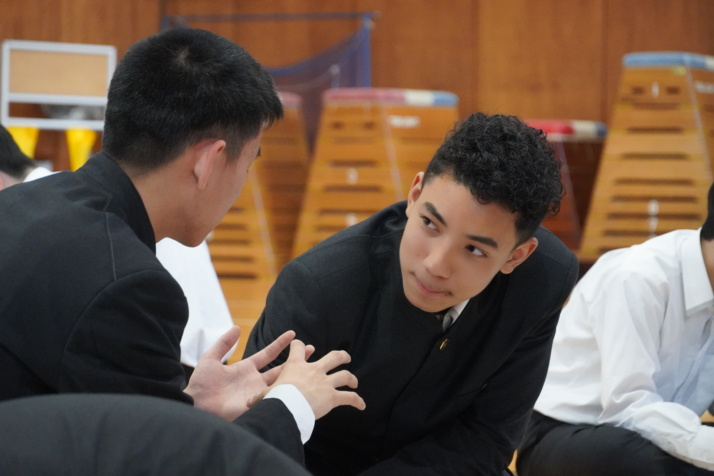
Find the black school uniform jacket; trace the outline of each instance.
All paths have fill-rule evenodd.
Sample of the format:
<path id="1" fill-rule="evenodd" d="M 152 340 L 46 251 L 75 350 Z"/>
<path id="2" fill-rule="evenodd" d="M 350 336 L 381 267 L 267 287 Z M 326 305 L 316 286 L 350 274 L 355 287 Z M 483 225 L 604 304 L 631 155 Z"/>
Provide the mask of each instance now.
<path id="1" fill-rule="evenodd" d="M 298 338 L 316 347 L 314 360 L 335 349 L 344 349 L 353 357 L 347 368 L 359 378 L 358 392 L 367 404 L 363 413 L 350 407 L 339 407 L 317 422 L 313 435 L 305 448 L 308 469 L 317 474 L 383 474 L 388 475 L 453 474 L 477 475 L 498 474 L 508 466 L 545 378 L 551 346 L 560 310 L 575 282 L 579 268 L 575 256 L 549 231 L 541 227 L 536 234 L 539 244 L 534 253 L 510 275 L 498 274 L 482 293 L 472 298 L 454 325 L 445 334 L 435 316 L 412 306 L 404 296 L 399 261 L 399 245 L 406 221 L 405 202 L 388 207 L 367 220 L 333 236 L 286 265 L 269 294 L 265 310 L 248 340 L 246 356 L 260 349 L 285 330 L 294 329 Z"/>
<path id="2" fill-rule="evenodd" d="M 214 415 L 171 400 L 146 396 L 101 394 L 58 394 L 23 398 L 0 402 L 0 440 L 0 474 L 7 476 L 41 475 L 46 476 L 208 476 L 308 476 L 308 472 L 298 463 L 251 433 Z"/>
<path id="3" fill-rule="evenodd" d="M 180 359 L 180 341 L 188 316 L 188 306 L 181 288 L 155 257 L 155 236 L 142 200 L 129 178 L 111 158 L 101 152 L 76 172 L 62 172 L 39 180 L 13 186 L 0 192 L 0 367 L 2 374 L 0 400 L 52 393 L 115 393 L 148 395 L 192 403 L 192 398 L 183 392 L 185 381 Z M 296 424 L 283 404 L 272 398 L 246 414 L 245 422 L 256 432 L 266 429 L 265 438 L 276 436 L 275 442 L 301 460 L 303 456 Z M 280 421 L 269 422 L 274 415 Z"/>

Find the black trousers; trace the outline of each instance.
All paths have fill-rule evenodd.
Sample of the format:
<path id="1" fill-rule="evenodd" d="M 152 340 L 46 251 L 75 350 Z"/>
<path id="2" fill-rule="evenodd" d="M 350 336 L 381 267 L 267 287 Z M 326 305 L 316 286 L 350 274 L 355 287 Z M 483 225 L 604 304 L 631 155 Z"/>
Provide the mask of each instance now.
<path id="1" fill-rule="evenodd" d="M 670 455 L 635 432 L 609 425 L 574 425 L 563 423 L 535 412 L 532 416 L 522 443 L 518 451 L 517 472 L 519 476 L 647 476 L 712 476 L 714 473 L 694 466 Z"/>

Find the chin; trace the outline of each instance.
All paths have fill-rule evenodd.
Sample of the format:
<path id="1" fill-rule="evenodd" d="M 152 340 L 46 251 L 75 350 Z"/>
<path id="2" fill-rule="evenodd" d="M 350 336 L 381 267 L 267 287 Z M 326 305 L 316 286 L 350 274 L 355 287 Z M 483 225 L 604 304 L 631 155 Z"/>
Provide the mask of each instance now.
<path id="1" fill-rule="evenodd" d="M 199 245 L 203 242 L 203 238 L 201 238 L 190 236 L 170 236 L 170 238 L 183 245 L 189 247 L 195 247 Z"/>
<path id="2" fill-rule="evenodd" d="M 443 309 L 438 303 L 427 300 L 423 298 L 416 292 L 410 292 L 406 289 L 403 289 L 405 296 L 410 303 L 415 307 L 425 312 L 437 313 Z"/>

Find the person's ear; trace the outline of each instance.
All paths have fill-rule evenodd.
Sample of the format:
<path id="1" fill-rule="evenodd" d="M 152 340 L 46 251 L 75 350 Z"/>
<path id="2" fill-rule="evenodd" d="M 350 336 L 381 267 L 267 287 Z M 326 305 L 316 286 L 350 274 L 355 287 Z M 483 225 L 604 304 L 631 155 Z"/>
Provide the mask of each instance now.
<path id="1" fill-rule="evenodd" d="M 414 178 L 411 186 L 408 193 L 407 198 L 407 204 L 406 215 L 409 216 L 411 208 L 412 208 L 419 197 L 421 193 L 423 186 L 423 182 L 424 172 L 418 172 Z"/>
<path id="2" fill-rule="evenodd" d="M 221 153 L 225 151 L 226 143 L 224 140 L 212 140 L 207 143 L 197 144 L 195 152 L 197 156 L 194 164 L 193 171 L 196 181 L 198 190 L 203 190 L 207 187 L 212 174 L 215 170 Z"/>
<path id="3" fill-rule="evenodd" d="M 527 240 L 518 246 L 512 251 L 510 256 L 506 263 L 501 267 L 500 271 L 504 274 L 509 274 L 529 257 L 538 246 L 538 240 L 534 237 L 532 237 Z"/>

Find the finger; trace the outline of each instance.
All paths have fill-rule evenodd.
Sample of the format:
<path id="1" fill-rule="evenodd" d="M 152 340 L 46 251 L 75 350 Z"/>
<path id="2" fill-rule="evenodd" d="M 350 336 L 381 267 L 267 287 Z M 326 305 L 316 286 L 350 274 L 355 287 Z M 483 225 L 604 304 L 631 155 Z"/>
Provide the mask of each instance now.
<path id="1" fill-rule="evenodd" d="M 287 362 L 306 362 L 306 346 L 302 341 L 295 339 L 290 344 L 290 349 L 288 357 Z"/>
<path id="2" fill-rule="evenodd" d="M 265 384 L 269 386 L 273 385 L 281 373 L 284 367 L 283 364 L 279 366 L 275 367 L 264 372 L 261 375 Z"/>
<path id="3" fill-rule="evenodd" d="M 335 406 L 341 406 L 346 405 L 351 406 L 359 410 L 363 410 L 367 407 L 364 401 L 357 393 L 349 391 L 339 391 L 335 393 L 335 398 L 334 400 Z"/>
<path id="4" fill-rule="evenodd" d="M 328 372 L 333 369 L 339 366 L 350 362 L 351 358 L 349 354 L 345 351 L 331 351 L 326 355 L 316 362 L 320 367 L 323 371 Z"/>
<path id="5" fill-rule="evenodd" d="M 235 345 L 239 338 L 241 331 L 238 326 L 234 326 L 221 336 L 216 343 L 203 353 L 201 359 L 221 360 L 231 348 Z"/>
<path id="6" fill-rule="evenodd" d="M 305 354 L 305 360 L 307 360 L 313 355 L 315 351 L 315 347 L 312 345 L 306 345 Z"/>
<path id="7" fill-rule="evenodd" d="M 337 388 L 346 386 L 352 388 L 358 388 L 358 379 L 353 374 L 346 370 L 342 370 L 331 374 L 328 377 L 330 384 L 335 388 Z"/>
<path id="8" fill-rule="evenodd" d="M 258 369 L 265 367 L 277 357 L 290 343 L 295 338 L 295 331 L 286 331 L 267 346 L 249 358 L 255 364 Z"/>

